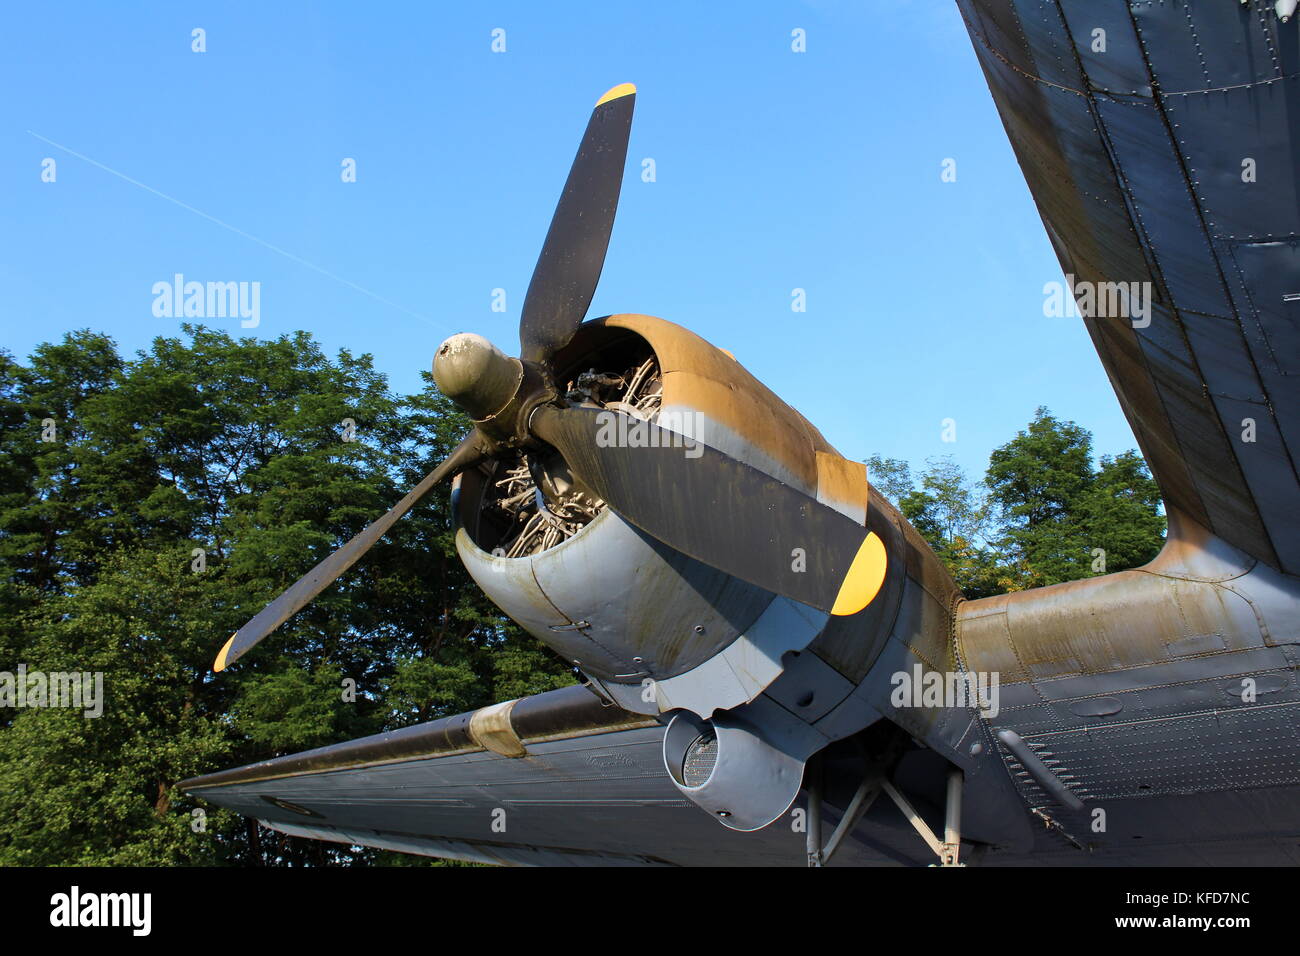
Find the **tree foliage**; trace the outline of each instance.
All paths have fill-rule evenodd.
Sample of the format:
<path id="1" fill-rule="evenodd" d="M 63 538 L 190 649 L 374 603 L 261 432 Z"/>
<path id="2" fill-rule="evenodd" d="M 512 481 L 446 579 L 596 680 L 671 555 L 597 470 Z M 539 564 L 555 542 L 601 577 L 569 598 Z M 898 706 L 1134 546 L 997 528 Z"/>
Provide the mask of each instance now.
<path id="1" fill-rule="evenodd" d="M 1093 462 L 1091 433 L 1072 422 L 1062 422 L 1041 406 L 1027 427 L 992 453 L 983 481 L 972 482 L 950 458 L 931 459 L 917 481 L 906 462 L 874 456 L 867 460 L 871 482 L 891 499 L 942 559 L 967 598 L 976 598 L 1137 567 L 1152 559 L 1163 543 L 1165 524 L 1158 489 L 1139 453 L 1130 451 Z"/>
<path id="2" fill-rule="evenodd" d="M 341 580 L 232 670 L 213 676 L 210 664 L 223 639 L 299 576 L 388 508 L 455 445 L 469 424 L 431 385 L 413 396 L 394 396 L 367 356 L 327 356 L 305 332 L 261 342 L 187 325 L 181 338 L 157 338 L 148 351 L 124 359 L 109 338 L 84 330 L 36 349 L 25 366 L 0 353 L 0 671 L 103 672 L 105 704 L 98 719 L 64 708 L 0 708 L 0 864 L 328 863 L 383 859 L 386 854 L 278 837 L 208 806 L 205 829 L 195 832 L 194 804 L 174 788 L 186 777 L 454 713 L 572 682 L 572 671 L 486 601 L 454 554 L 446 488 L 437 489 Z"/>

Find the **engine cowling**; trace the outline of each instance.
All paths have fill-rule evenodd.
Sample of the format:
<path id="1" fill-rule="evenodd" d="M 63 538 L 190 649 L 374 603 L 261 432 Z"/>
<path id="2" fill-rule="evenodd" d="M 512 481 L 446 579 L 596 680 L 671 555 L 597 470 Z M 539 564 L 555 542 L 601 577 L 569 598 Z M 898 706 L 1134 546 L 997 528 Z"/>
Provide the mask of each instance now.
<path id="1" fill-rule="evenodd" d="M 828 741 L 807 715 L 823 716 L 826 697 L 847 698 L 854 685 L 805 649 L 826 629 L 830 615 L 759 588 L 692 559 L 632 526 L 574 482 L 559 461 L 529 468 L 522 457 L 489 462 L 460 476 L 454 489 L 458 552 L 477 584 L 515 621 L 581 670 L 617 704 L 633 712 L 679 716 L 665 742 L 665 764 L 680 790 L 734 829 L 757 829 L 783 813 L 798 792 L 804 760 Z M 680 435 L 687 455 L 692 441 L 708 444 L 867 524 L 869 491 L 864 465 L 840 457 L 809 422 L 747 372 L 732 356 L 678 325 L 645 315 L 616 315 L 585 323 L 556 360 L 557 382 L 572 398 L 637 412 Z M 682 770 L 688 753 L 697 754 L 712 734 L 718 758 L 706 778 Z"/>
<path id="2" fill-rule="evenodd" d="M 519 527 L 502 526 L 497 485 L 520 466 L 504 460 L 461 476 L 457 485 L 458 551 L 477 583 L 518 623 L 589 675 L 602 681 L 636 685 L 676 677 L 711 659 L 767 616 L 789 635 L 786 650 L 801 647 L 825 624 L 826 614 L 784 599 L 773 609 L 774 595 L 697 562 L 639 531 L 599 503 L 575 533 L 557 535 L 554 543 L 514 553 Z M 572 388 L 583 376 L 617 378 L 653 360 L 661 394 L 652 415 L 660 424 L 758 468 L 865 523 L 868 495 L 864 465 L 842 459 L 807 421 L 748 373 L 734 358 L 684 328 L 646 315 L 616 315 L 584 324 L 556 362 Z M 536 519 L 538 509 L 532 489 L 542 488 L 545 505 L 554 501 L 551 476 L 532 474 L 508 487 L 524 507 L 515 511 L 517 524 Z"/>

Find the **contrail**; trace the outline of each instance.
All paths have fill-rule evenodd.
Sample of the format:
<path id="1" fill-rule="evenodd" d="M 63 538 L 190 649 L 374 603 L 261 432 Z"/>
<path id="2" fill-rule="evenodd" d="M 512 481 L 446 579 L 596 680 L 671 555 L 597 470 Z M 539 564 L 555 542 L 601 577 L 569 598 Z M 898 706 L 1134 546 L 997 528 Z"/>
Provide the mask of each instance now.
<path id="1" fill-rule="evenodd" d="M 98 161 L 31 130 L 26 130 L 29 134 L 46 143 L 203 218 L 235 234 L 252 241 L 290 260 L 367 296 L 379 302 L 441 329 L 445 327 L 428 317 L 403 306 L 277 246 L 120 172 Z"/>

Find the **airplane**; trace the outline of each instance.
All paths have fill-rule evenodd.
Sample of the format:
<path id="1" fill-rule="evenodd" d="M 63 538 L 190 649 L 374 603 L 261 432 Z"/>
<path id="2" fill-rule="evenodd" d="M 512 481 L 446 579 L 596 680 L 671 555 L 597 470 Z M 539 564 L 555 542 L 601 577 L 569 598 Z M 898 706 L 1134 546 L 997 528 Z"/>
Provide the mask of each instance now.
<path id="1" fill-rule="evenodd" d="M 957 0 L 986 81 L 1094 345 L 1164 498 L 1169 530 L 1162 552 L 1145 567 L 968 601 L 918 532 L 808 421 L 749 374 L 730 354 L 665 319 L 622 313 L 584 322 L 611 235 L 636 93 L 631 84 L 612 88 L 595 106 L 542 249 L 522 311 L 518 359 L 471 333 L 451 337 L 435 355 L 435 381 L 476 423 L 466 440 L 396 506 L 260 612 L 222 647 L 215 669 L 231 665 L 348 568 L 436 483 L 452 478 L 457 551 L 476 582 L 503 611 L 582 672 L 584 683 L 407 728 L 184 781 L 182 790 L 290 835 L 482 863 L 556 865 L 1280 865 L 1300 863 L 1300 181 L 1300 40 L 1292 1 L 1130 3 L 1126 0 Z"/>

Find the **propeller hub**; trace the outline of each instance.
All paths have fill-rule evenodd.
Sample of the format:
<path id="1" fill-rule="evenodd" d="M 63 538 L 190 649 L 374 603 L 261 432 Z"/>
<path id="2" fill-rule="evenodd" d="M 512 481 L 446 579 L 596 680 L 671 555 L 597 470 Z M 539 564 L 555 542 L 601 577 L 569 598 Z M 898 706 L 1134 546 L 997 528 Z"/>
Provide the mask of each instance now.
<path id="1" fill-rule="evenodd" d="M 476 422 L 492 419 L 504 409 L 518 393 L 524 376 L 521 360 L 507 356 L 483 336 L 471 333 L 459 333 L 445 340 L 437 351 L 433 365 L 433 378 L 440 391 L 454 402 Z"/>

